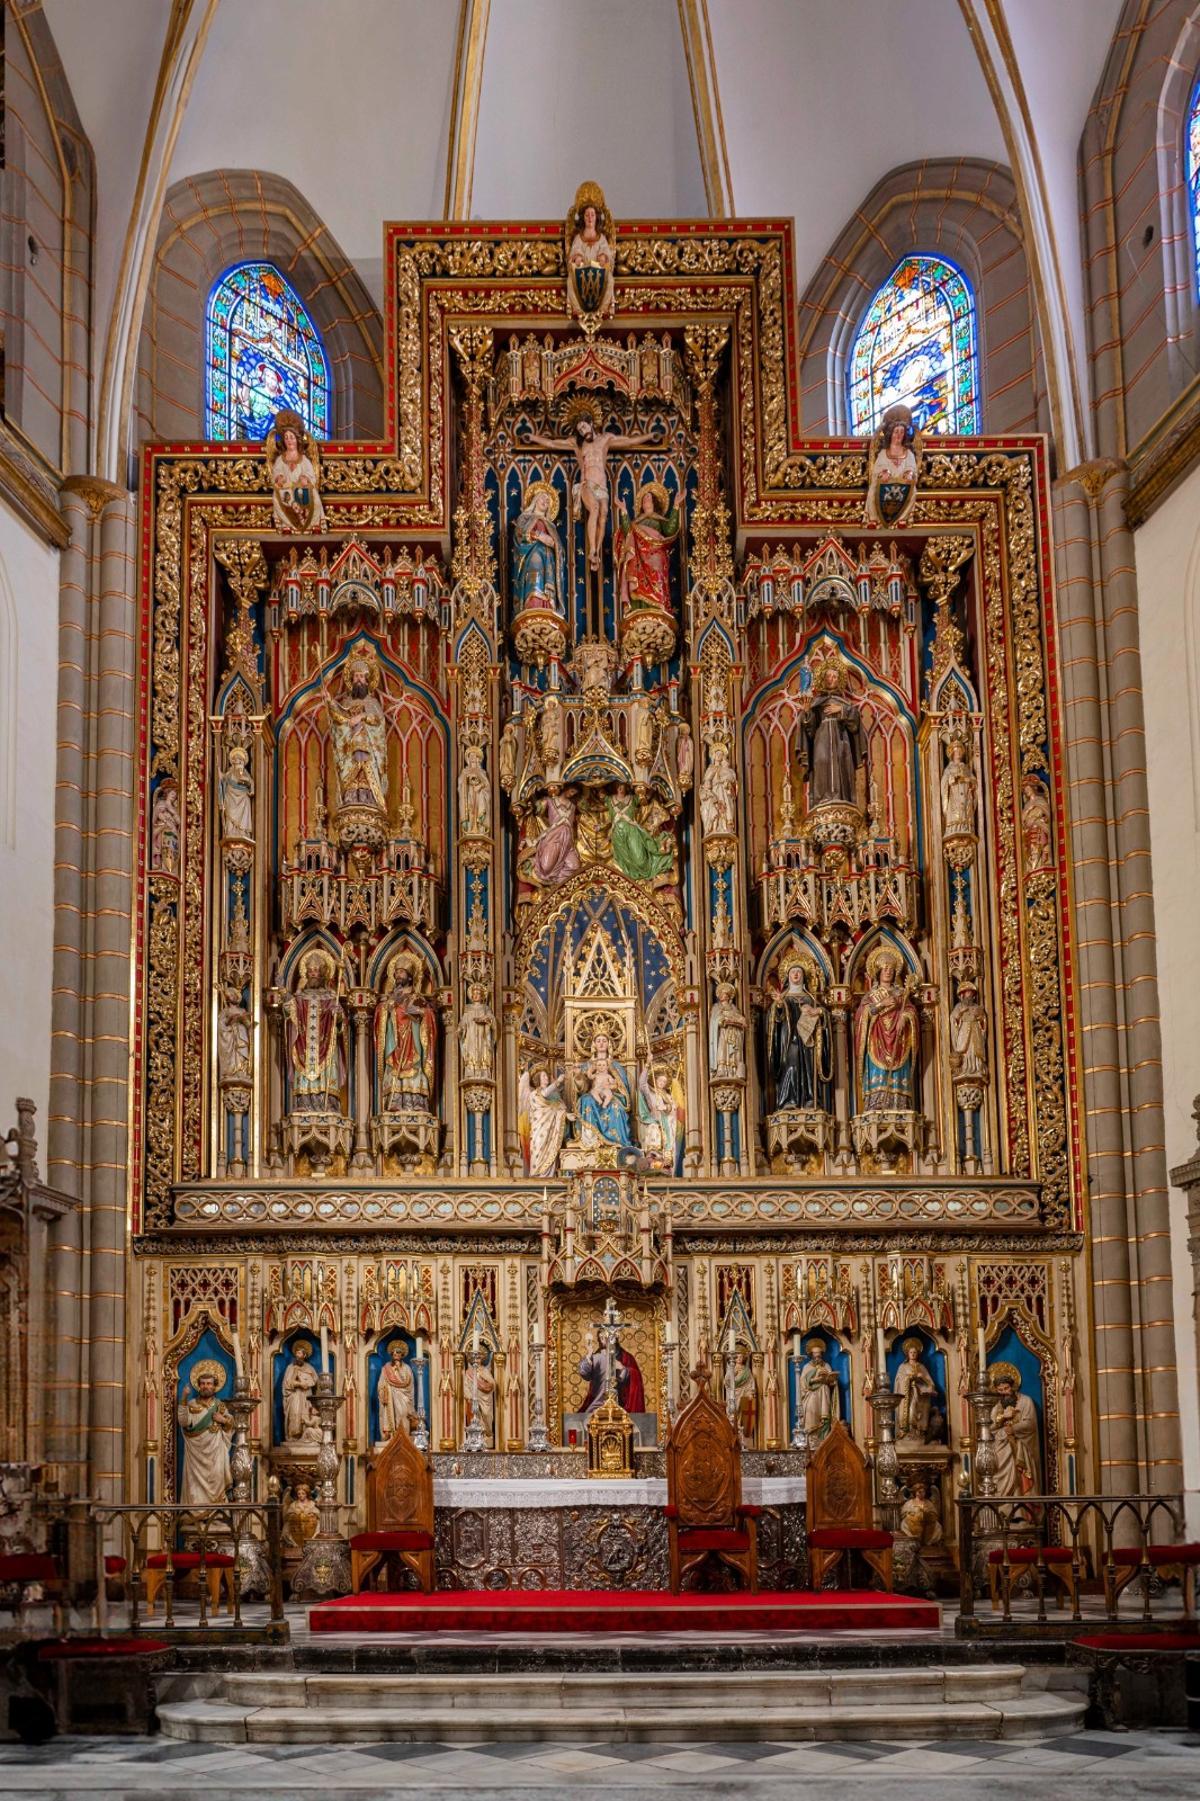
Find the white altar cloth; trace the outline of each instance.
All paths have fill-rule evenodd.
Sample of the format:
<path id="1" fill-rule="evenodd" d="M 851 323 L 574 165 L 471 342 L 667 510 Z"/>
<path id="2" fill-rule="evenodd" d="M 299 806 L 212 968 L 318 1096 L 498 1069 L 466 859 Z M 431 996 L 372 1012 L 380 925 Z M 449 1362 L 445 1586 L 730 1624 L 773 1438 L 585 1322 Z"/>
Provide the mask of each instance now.
<path id="1" fill-rule="evenodd" d="M 592 1478 L 476 1478 L 439 1476 L 434 1478 L 434 1507 L 481 1510 L 629 1506 L 664 1507 L 668 1498 L 665 1478 L 604 1479 Z M 803 1504 L 807 1495 L 804 1476 L 760 1477 L 746 1475 L 741 1481 L 744 1504 L 767 1507 Z"/>

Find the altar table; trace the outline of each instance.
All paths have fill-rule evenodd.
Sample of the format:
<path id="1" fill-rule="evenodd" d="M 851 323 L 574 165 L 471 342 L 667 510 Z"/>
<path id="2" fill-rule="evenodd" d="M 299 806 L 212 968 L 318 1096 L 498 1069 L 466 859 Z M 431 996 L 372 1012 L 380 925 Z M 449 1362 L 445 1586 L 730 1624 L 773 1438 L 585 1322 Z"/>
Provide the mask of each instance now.
<path id="1" fill-rule="evenodd" d="M 440 1588 L 665 1589 L 668 1585 L 668 1536 L 665 1518 L 666 1482 L 661 1476 L 606 1480 L 582 1477 L 493 1478 L 437 1476 L 434 1483 L 437 1584 Z M 759 1567 L 762 1586 L 773 1590 L 796 1588 L 806 1581 L 804 1476 L 744 1476 L 742 1484 L 743 1502 L 765 1509 L 759 1521 Z"/>

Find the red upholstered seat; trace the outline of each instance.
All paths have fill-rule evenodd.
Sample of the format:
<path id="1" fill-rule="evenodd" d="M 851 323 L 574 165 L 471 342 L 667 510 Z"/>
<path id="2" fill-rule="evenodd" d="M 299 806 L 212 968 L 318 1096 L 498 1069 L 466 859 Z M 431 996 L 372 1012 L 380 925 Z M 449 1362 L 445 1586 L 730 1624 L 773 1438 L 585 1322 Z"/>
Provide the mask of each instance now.
<path id="1" fill-rule="evenodd" d="M 1200 1565 L 1200 1542 L 1176 1545 L 1149 1545 L 1145 1547 L 1144 1560 L 1152 1567 L 1176 1564 L 1183 1565 Z M 1112 1560 L 1116 1566 L 1139 1566 L 1143 1561 L 1143 1551 L 1136 1547 L 1121 1547 L 1113 1549 Z"/>
<path id="2" fill-rule="evenodd" d="M 351 1550 L 359 1552 L 372 1551 L 426 1551 L 434 1549 L 434 1537 L 432 1533 L 416 1529 L 368 1532 L 355 1535 L 350 1539 Z"/>
<path id="3" fill-rule="evenodd" d="M 1142 1653 L 1149 1651 L 1178 1653 L 1183 1652 L 1200 1652 L 1200 1634 L 1179 1632 L 1133 1633 L 1112 1632 L 1086 1635 L 1071 1641 L 1074 1646 L 1092 1650 L 1118 1652 L 1122 1651 Z"/>
<path id="4" fill-rule="evenodd" d="M 858 1550 L 863 1551 L 878 1551 L 891 1549 L 893 1545 L 892 1533 L 874 1528 L 854 1528 L 816 1527 L 809 1532 L 809 1545 L 817 1549 L 836 1551 Z"/>
<path id="5" fill-rule="evenodd" d="M 1014 1546 L 1007 1549 L 999 1548 L 992 1550 L 988 1555 L 989 1564 L 1002 1565 L 1006 1562 L 1011 1565 L 1036 1564 L 1039 1560 L 1046 1565 L 1070 1565 L 1073 1561 L 1073 1553 L 1069 1547 Z"/>
<path id="6" fill-rule="evenodd" d="M 206 1570 L 233 1568 L 235 1564 L 234 1556 L 224 1553 L 208 1553 L 202 1558 L 199 1552 L 175 1552 L 168 1561 L 168 1554 L 159 1552 L 147 1555 L 144 1568 L 151 1570 L 162 1570 L 172 1566 L 177 1573 L 190 1572 L 200 1568 L 202 1563 Z"/>
<path id="7" fill-rule="evenodd" d="M 124 1573 L 127 1567 L 127 1561 L 124 1557 L 109 1555 L 104 1558 L 105 1575 L 116 1575 Z"/>
<path id="8" fill-rule="evenodd" d="M 60 1571 L 54 1558 L 48 1554 L 36 1553 L 15 1553 L 0 1556 L 0 1584 L 20 1582 L 58 1582 L 61 1578 Z"/>
<path id="9" fill-rule="evenodd" d="M 59 1661 L 63 1660 L 157 1655 L 170 1649 L 168 1642 L 150 1638 L 117 1637 L 108 1639 L 96 1638 L 60 1639 L 39 1646 L 37 1654 L 39 1661 Z"/>
<path id="10" fill-rule="evenodd" d="M 747 1552 L 749 1548 L 749 1536 L 747 1532 L 732 1528 L 700 1528 L 682 1528 L 678 1535 L 680 1551 L 686 1555 L 696 1552 L 721 1551 L 734 1551 Z"/>

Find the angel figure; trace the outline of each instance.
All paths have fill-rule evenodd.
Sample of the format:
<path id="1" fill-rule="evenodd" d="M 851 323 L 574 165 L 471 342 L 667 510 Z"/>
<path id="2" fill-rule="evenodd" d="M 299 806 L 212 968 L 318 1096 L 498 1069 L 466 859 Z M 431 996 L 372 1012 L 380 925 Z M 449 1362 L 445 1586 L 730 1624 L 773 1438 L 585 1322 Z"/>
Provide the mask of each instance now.
<path id="1" fill-rule="evenodd" d="M 894 529 L 906 522 L 914 506 L 917 492 L 922 442 L 920 433 L 914 430 L 911 409 L 897 403 L 886 410 L 879 428 L 872 439 L 869 452 L 869 480 L 864 516 L 865 525 Z"/>
<path id="2" fill-rule="evenodd" d="M 679 1174 L 683 1139 L 684 1098 L 681 1086 L 667 1067 L 660 1065 L 640 1073 L 638 1081 L 638 1107 L 639 1135 L 642 1151 L 652 1167 L 669 1174 Z"/>
<path id="3" fill-rule="evenodd" d="M 596 184 L 588 182 L 580 186 L 567 221 L 565 234 L 570 236 L 567 258 L 568 270 L 568 310 L 571 316 L 596 315 L 611 317 L 615 309 L 614 272 L 615 259 L 613 222 L 602 192 Z"/>
<path id="4" fill-rule="evenodd" d="M 319 492 L 320 463 L 318 450 L 299 415 L 288 409 L 277 413 L 267 438 L 268 452 L 267 469 L 273 496 L 273 512 L 276 525 L 286 532 L 306 532 L 326 529 L 326 519 Z"/>
<path id="5" fill-rule="evenodd" d="M 520 1074 L 518 1089 L 518 1126 L 527 1174 L 533 1177 L 550 1178 L 555 1174 L 569 1116 L 563 1093 L 563 1076 L 553 1080 L 546 1065 L 536 1065 Z"/>

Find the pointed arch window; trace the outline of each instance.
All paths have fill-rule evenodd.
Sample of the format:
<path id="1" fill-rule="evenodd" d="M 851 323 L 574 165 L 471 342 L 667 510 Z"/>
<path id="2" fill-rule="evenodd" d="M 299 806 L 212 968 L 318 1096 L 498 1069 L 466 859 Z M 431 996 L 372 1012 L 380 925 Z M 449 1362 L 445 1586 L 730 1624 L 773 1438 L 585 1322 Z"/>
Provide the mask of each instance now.
<path id="1" fill-rule="evenodd" d="M 853 343 L 848 370 L 848 409 L 851 431 L 860 436 L 875 432 L 888 406 L 902 402 L 912 409 L 915 425 L 925 433 L 975 434 L 980 427 L 976 309 L 971 287 L 964 273 L 942 257 L 912 254 L 902 259 L 872 299 Z"/>
<path id="2" fill-rule="evenodd" d="M 1191 228 L 1193 269 L 1197 293 L 1200 297 L 1200 78 L 1193 87 L 1187 118 L 1186 133 L 1186 171 Z"/>
<path id="3" fill-rule="evenodd" d="M 231 268 L 212 288 L 206 312 L 206 432 L 209 439 L 262 441 L 277 410 L 288 407 L 299 414 L 316 440 L 329 436 L 330 379 L 328 362 L 320 335 L 295 290 L 277 268 L 266 262 L 247 262 Z"/>

